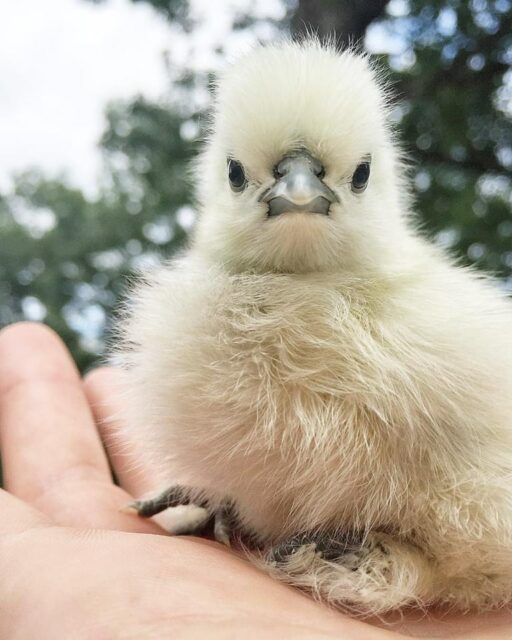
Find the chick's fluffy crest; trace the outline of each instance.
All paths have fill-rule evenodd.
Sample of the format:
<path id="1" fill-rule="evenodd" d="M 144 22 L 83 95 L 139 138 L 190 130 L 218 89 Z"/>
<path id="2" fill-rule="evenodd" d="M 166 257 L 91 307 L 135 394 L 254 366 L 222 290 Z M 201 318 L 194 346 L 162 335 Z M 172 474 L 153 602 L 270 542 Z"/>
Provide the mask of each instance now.
<path id="1" fill-rule="evenodd" d="M 214 127 L 217 137 L 223 141 L 229 153 L 244 159 L 256 175 L 268 166 L 268 161 L 275 163 L 291 148 L 304 145 L 321 160 L 333 167 L 342 166 L 347 159 L 351 162 L 354 155 L 362 157 L 375 142 L 375 136 L 383 138 L 386 116 L 386 99 L 366 56 L 350 50 L 339 52 L 332 46 L 324 46 L 315 39 L 299 43 L 288 42 L 260 48 L 248 54 L 225 72 L 218 82 Z"/>

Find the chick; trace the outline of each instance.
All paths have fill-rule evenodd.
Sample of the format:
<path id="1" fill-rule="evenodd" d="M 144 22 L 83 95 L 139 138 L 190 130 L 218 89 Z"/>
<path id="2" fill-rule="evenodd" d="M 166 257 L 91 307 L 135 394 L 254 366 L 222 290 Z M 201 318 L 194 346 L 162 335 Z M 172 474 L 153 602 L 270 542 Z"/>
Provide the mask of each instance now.
<path id="1" fill-rule="evenodd" d="M 132 505 L 146 517 L 170 506 L 196 504 L 214 519 L 217 538 L 241 537 L 259 564 L 278 578 L 307 589 L 326 601 L 369 615 L 410 604 L 447 603 L 461 609 L 495 607 L 512 599 L 512 308 L 504 293 L 486 278 L 458 265 L 414 230 L 404 166 L 390 127 L 387 92 L 367 57 L 310 40 L 258 47 L 225 72 L 218 85 L 211 131 L 196 168 L 200 215 L 190 248 L 136 287 L 122 329 L 120 353 L 127 370 L 131 434 L 146 447 L 149 464 L 161 474 L 163 493 Z"/>

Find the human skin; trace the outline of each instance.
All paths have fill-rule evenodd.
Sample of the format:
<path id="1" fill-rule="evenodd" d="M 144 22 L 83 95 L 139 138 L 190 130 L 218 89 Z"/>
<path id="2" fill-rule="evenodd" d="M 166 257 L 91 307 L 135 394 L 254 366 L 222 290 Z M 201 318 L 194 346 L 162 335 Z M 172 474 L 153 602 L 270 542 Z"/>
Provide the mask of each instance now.
<path id="1" fill-rule="evenodd" d="M 5 490 L 0 492 L 0 640 L 91 639 L 174 638 L 261 638 L 333 638 L 352 640 L 391 640 L 395 638 L 457 638 L 487 640 L 512 638 L 512 615 L 509 611 L 464 615 L 446 612 L 409 612 L 380 621 L 359 621 L 329 609 L 297 591 L 264 575 L 240 556 L 210 541 L 166 535 L 156 524 L 119 511 L 132 499 L 154 488 L 150 472 L 135 464 L 137 443 L 120 442 L 115 427 L 116 402 L 113 390 L 119 383 L 115 370 L 103 368 L 90 373 L 83 382 L 70 356 L 58 336 L 42 325 L 19 323 L 0 331 L 0 440 Z M 113 484 L 112 466 L 120 486 Z"/>

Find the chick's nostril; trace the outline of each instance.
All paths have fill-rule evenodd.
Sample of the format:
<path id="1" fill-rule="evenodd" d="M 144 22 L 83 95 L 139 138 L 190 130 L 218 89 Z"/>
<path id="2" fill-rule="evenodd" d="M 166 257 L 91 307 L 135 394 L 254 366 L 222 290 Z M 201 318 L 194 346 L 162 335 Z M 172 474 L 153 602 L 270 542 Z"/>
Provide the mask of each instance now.
<path id="1" fill-rule="evenodd" d="M 273 171 L 273 176 L 276 180 L 282 178 L 283 176 L 283 175 L 279 170 L 277 166 L 274 166 Z"/>
<path id="2" fill-rule="evenodd" d="M 325 169 L 323 165 L 320 166 L 320 167 L 315 170 L 315 175 L 322 181 L 325 176 Z"/>

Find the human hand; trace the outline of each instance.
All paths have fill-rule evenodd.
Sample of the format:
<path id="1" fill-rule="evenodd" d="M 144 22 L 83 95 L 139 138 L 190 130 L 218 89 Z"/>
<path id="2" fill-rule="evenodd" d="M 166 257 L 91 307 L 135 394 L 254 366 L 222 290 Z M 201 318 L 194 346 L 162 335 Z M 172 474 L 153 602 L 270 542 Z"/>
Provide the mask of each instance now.
<path id="1" fill-rule="evenodd" d="M 0 434 L 5 490 L 0 492 L 0 607 L 0 639 L 54 639 L 207 638 L 336 638 L 354 640 L 383 640 L 404 637 L 468 638 L 495 639 L 512 637 L 512 615 L 506 612 L 474 616 L 407 614 L 384 628 L 334 612 L 294 590 L 267 577 L 236 554 L 212 542 L 191 538 L 166 536 L 155 524 L 118 511 L 132 499 L 152 488 L 150 473 L 135 469 L 128 451 L 136 448 L 136 443 L 116 443 L 113 422 L 105 419 L 115 413 L 115 371 L 99 369 L 82 382 L 60 338 L 43 326 L 24 323 L 4 329 L 0 334 Z M 114 485 L 100 432 L 121 487 Z"/>

